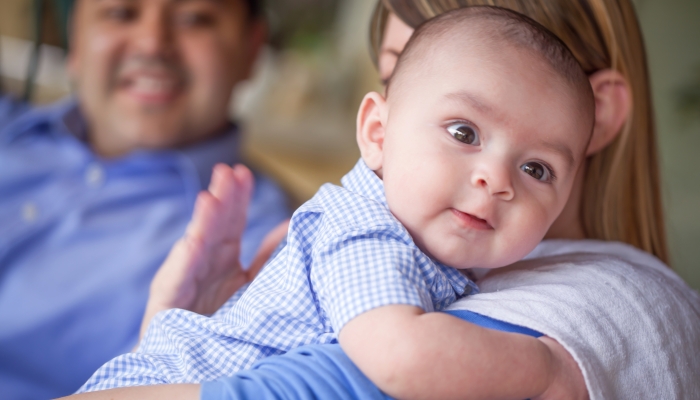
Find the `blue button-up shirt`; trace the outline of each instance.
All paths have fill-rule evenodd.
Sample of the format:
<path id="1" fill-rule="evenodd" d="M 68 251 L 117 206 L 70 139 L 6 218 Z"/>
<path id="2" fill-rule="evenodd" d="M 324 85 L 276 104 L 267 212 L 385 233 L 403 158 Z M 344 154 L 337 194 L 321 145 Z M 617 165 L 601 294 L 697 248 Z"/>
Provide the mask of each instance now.
<path id="1" fill-rule="evenodd" d="M 463 295 L 477 292 L 477 286 L 457 270 L 441 264 L 430 258 L 417 247 L 408 232 L 388 209 L 381 180 L 360 160 L 355 168 L 342 179 L 343 187 L 327 184 L 309 201 L 297 210 L 291 220 L 286 246 L 267 265 L 239 299 L 235 297 L 213 316 L 208 317 L 182 310 L 169 310 L 159 313 L 153 320 L 137 352 L 120 356 L 99 369 L 81 390 L 89 391 L 136 385 L 208 381 L 233 374 L 268 356 L 283 353 L 302 345 L 335 343 L 338 333 L 348 321 L 374 308 L 395 304 L 418 306 L 427 312 L 441 310 Z"/>
<path id="2" fill-rule="evenodd" d="M 190 218 L 197 193 L 208 185 L 212 167 L 217 161 L 231 164 L 238 161 L 240 136 L 233 124 L 227 132 L 207 142 L 182 150 L 136 151 L 120 159 L 103 159 L 92 152 L 85 139 L 84 121 L 74 100 L 67 100 L 45 108 L 30 108 L 0 96 L 0 398 L 46 398 L 73 393 L 102 364 L 115 356 L 129 351 L 135 345 L 151 279 L 173 244 L 182 234 Z M 276 185 L 258 174 L 242 245 L 242 263 L 249 263 L 264 235 L 288 215 L 284 195 Z"/>

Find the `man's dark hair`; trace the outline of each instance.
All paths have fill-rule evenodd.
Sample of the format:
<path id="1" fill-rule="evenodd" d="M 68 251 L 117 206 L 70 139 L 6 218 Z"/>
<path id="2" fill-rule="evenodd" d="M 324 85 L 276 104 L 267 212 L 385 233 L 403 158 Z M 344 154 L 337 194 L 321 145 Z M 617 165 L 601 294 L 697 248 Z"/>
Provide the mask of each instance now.
<path id="1" fill-rule="evenodd" d="M 245 0 L 245 2 L 247 6 L 250 18 L 259 18 L 263 16 L 263 9 L 264 5 L 262 0 Z"/>

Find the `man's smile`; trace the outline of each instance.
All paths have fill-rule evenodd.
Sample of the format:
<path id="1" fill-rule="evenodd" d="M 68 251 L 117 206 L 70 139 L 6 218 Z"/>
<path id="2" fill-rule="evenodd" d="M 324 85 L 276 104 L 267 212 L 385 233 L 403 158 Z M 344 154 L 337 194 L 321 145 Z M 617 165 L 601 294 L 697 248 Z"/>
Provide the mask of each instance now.
<path id="1" fill-rule="evenodd" d="M 150 105 L 165 105 L 171 102 L 182 93 L 185 85 L 182 80 L 169 74 L 133 73 L 120 78 L 117 87 L 118 91 L 122 91 L 135 101 Z"/>

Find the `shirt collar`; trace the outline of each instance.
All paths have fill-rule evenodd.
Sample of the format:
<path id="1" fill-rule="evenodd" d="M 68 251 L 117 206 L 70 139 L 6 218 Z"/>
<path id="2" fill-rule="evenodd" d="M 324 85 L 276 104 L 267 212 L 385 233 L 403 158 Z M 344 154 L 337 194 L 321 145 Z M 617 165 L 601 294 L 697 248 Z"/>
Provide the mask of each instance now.
<path id="1" fill-rule="evenodd" d="M 376 173 L 369 168 L 361 158 L 356 164 L 352 170 L 341 179 L 341 183 L 346 189 L 381 203 L 388 208 L 382 180 L 378 177 Z M 434 260 L 448 279 L 458 297 L 474 294 L 479 292 L 478 286 L 472 280 L 457 269 L 445 265 L 435 260 Z"/>
<path id="2" fill-rule="evenodd" d="M 213 138 L 189 147 L 177 150 L 176 151 L 196 169 L 202 190 L 209 185 L 214 165 L 218 163 L 222 163 L 230 165 L 240 162 L 240 156 L 241 136 L 237 125 L 229 122 L 222 132 L 222 133 Z"/>
<path id="3" fill-rule="evenodd" d="M 436 264 L 439 265 L 443 272 L 445 274 L 453 289 L 458 296 L 458 298 L 479 293 L 479 289 L 477 284 L 472 279 L 470 271 L 466 270 L 462 271 L 445 265 L 435 260 Z"/>
<path id="4" fill-rule="evenodd" d="M 48 106 L 38 107 L 24 113 L 3 129 L 7 133 L 4 135 L 10 142 L 24 135 L 33 134 L 70 135 L 87 146 L 87 125 L 80 109 L 78 101 L 72 96 Z M 183 162 L 196 170 L 196 174 L 201 188 L 206 188 L 209 184 L 213 167 L 216 163 L 224 163 L 230 165 L 240 161 L 241 136 L 237 125 L 229 122 L 216 137 L 194 145 L 179 149 L 149 150 L 139 150 L 130 155 L 125 156 L 124 160 L 139 157 L 161 156 L 169 154 L 173 154 L 180 157 Z M 41 125 L 45 125 L 46 129 L 34 129 Z"/>
<path id="5" fill-rule="evenodd" d="M 349 190 L 376 201 L 388 207 L 385 196 L 383 183 L 376 173 L 369 168 L 361 158 L 360 158 L 352 170 L 344 176 L 341 180 L 342 185 Z"/>
<path id="6" fill-rule="evenodd" d="M 32 107 L 27 111 L 18 116 L 11 122 L 2 129 L 2 136 L 7 142 L 11 142 L 23 136 L 31 134 L 45 134 L 66 133 L 66 127 L 64 121 L 64 117 L 77 109 L 77 103 L 75 99 L 70 96 L 64 99 L 47 106 Z M 43 125 L 46 129 L 35 129 Z"/>

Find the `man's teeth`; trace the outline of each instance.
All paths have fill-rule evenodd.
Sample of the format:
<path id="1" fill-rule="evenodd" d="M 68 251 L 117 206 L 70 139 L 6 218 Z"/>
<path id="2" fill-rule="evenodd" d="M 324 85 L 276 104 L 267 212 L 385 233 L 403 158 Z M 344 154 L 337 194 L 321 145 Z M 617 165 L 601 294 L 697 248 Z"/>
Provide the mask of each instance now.
<path id="1" fill-rule="evenodd" d="M 152 78 L 144 77 L 140 77 L 133 80 L 132 89 L 140 92 L 154 94 L 161 94 L 171 92 L 175 90 L 175 82 L 171 80 L 156 79 Z"/>

